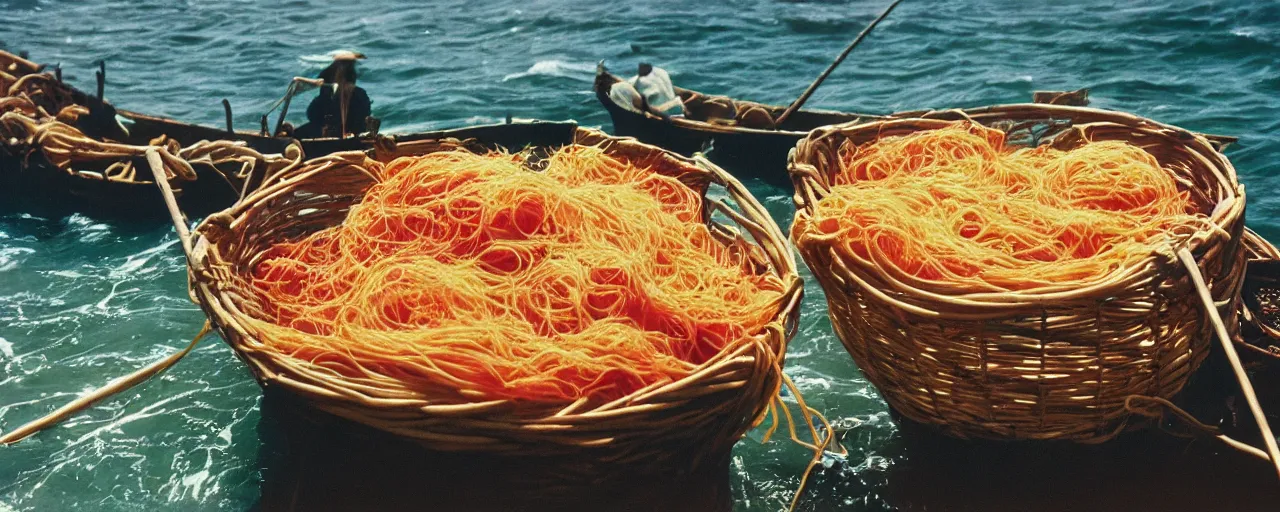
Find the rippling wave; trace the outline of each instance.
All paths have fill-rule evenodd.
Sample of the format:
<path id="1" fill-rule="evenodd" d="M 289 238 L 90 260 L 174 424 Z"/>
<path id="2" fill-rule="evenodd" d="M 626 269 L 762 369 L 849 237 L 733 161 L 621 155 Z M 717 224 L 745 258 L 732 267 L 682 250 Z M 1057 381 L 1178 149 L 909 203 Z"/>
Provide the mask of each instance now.
<path id="1" fill-rule="evenodd" d="M 524 72 L 507 74 L 502 79 L 502 83 L 523 78 L 541 76 L 571 78 L 589 83 L 593 81 L 595 72 L 596 66 L 590 63 L 573 63 L 555 59 L 551 60 L 541 60 L 535 63 Z"/>
<path id="2" fill-rule="evenodd" d="M 220 99 L 230 99 L 237 126 L 252 127 L 294 76 L 314 76 L 336 48 L 362 51 L 361 79 L 386 130 L 400 132 L 496 122 L 506 117 L 578 120 L 587 126 L 610 126 L 589 88 L 596 61 L 627 74 L 643 59 L 665 67 L 680 86 L 776 104 L 789 104 L 885 3 L 864 1 L 703 3 L 648 0 L 620 4 L 555 0 L 528 2 L 317 2 L 0 0 L 0 46 L 28 51 L 40 62 L 61 63 L 68 81 L 91 90 L 95 60 L 107 59 L 107 96 L 123 108 L 221 126 Z M 809 104 L 814 107 L 877 112 L 1027 101 L 1034 90 L 1091 87 L 1096 106 L 1125 110 L 1198 130 L 1241 137 L 1229 154 L 1250 191 L 1249 224 L 1271 238 L 1279 237 L 1280 201 L 1272 193 L 1280 182 L 1280 3 L 1259 1 L 1050 2 L 908 0 L 834 73 Z M 1097 452 L 1046 450 L 1044 456 L 935 441 L 920 442 L 897 427 L 883 401 L 853 365 L 830 326 L 821 289 L 809 280 L 798 334 L 788 353 L 787 368 L 808 401 L 839 425 L 850 456 L 820 466 L 804 503 L 808 510 L 1108 510 L 1126 502 L 1168 510 L 1249 509 L 1246 489 L 1266 487 L 1248 475 L 1216 480 L 1207 466 L 1154 457 L 1139 449 Z M 279 420 L 263 414 L 262 392 L 228 348 L 212 338 L 162 377 L 108 400 L 52 430 L 0 451 L 0 510 L 236 510 L 269 505 L 275 489 L 293 489 L 278 470 L 302 456 L 281 440 Z M 187 300 L 182 256 L 170 227 L 116 225 L 80 216 L 49 218 L 0 213 L 0 429 L 12 429 L 91 389 L 176 350 L 199 330 L 204 316 Z M 730 490 L 737 510 L 778 510 L 787 504 L 810 454 L 782 439 L 761 445 L 756 431 L 737 447 L 729 464 Z M 790 226 L 791 197 L 761 184 L 749 185 L 782 226 Z M 359 476 L 378 464 L 344 472 L 345 483 L 386 490 Z M 1073 458 L 1097 463 L 1083 477 L 1059 462 Z M 1142 449 L 1179 453 L 1185 447 L 1142 444 Z M 1202 491 L 1200 481 L 1213 481 L 1216 492 Z"/>

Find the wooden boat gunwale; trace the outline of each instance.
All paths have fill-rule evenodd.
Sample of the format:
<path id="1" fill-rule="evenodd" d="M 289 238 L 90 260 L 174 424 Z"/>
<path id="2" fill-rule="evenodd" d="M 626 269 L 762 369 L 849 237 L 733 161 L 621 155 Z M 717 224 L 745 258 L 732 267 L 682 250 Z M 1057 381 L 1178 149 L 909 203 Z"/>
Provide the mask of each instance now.
<path id="1" fill-rule="evenodd" d="M 488 147 L 530 145 L 545 140 L 562 138 L 578 127 L 575 121 L 549 121 L 533 120 L 463 127 L 401 134 L 303 139 L 268 136 L 252 132 L 223 129 L 180 121 L 175 119 L 115 108 L 109 102 L 101 102 L 110 106 L 129 133 L 124 139 L 110 141 L 133 145 L 148 145 L 158 137 L 166 137 L 185 147 L 203 141 L 227 140 L 244 142 L 249 148 L 264 154 L 281 154 L 294 142 L 300 143 L 306 159 L 343 151 L 375 151 L 408 142 L 451 138 L 470 139 Z M 41 152 L 30 153 L 31 147 L 0 145 L 0 183 L 6 184 L 4 194 L 12 197 L 5 211 L 46 211 L 56 214 L 83 212 L 93 216 L 126 219 L 163 217 L 163 208 L 150 208 L 160 205 L 155 185 L 147 177 L 131 180 L 102 175 L 94 166 L 66 168 L 55 166 Z M 191 200 L 191 213 L 206 213 L 228 206 L 242 193 L 216 165 L 211 169 L 204 162 L 192 162 L 199 179 L 182 183 L 184 204 Z M 0 66 L 12 61 L 22 76 L 39 73 L 50 75 L 53 84 L 76 105 L 90 105 L 101 100 L 63 81 L 37 64 L 0 50 Z M 135 157 L 135 165 L 146 166 L 140 157 Z"/>
<path id="2" fill-rule="evenodd" d="M 670 123 L 678 127 L 725 134 L 740 134 L 779 135 L 801 138 L 811 130 L 769 129 L 715 123 L 684 117 L 674 117 L 664 118 L 648 112 L 632 112 L 616 104 L 609 98 L 608 91 L 604 86 L 623 81 L 621 77 L 612 74 L 599 66 L 593 88 L 597 97 L 611 113 L 617 112 L 637 117 Z M 832 118 L 826 124 L 836 124 L 859 120 L 890 119 L 890 115 L 844 112 L 821 109 L 802 109 L 793 114 L 793 121 L 798 115 L 801 120 L 808 117 L 827 117 Z M 774 117 L 781 114 L 787 107 L 754 102 L 723 96 L 713 96 L 695 90 L 674 86 L 678 96 L 687 101 L 690 97 L 719 97 L 726 98 L 739 108 L 759 107 L 769 112 Z"/>

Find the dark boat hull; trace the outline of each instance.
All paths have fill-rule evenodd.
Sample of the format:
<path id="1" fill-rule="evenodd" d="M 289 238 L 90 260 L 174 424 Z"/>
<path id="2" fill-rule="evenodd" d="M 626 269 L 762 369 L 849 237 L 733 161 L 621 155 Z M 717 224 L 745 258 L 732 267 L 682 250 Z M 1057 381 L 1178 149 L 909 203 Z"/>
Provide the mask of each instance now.
<path id="1" fill-rule="evenodd" d="M 883 116 L 854 113 L 806 110 L 796 111 L 782 126 L 759 129 L 723 124 L 715 124 L 691 118 L 665 119 L 624 109 L 609 98 L 608 88 L 622 79 L 601 70 L 597 74 L 594 90 L 599 101 L 609 113 L 617 135 L 628 136 L 687 156 L 703 151 L 708 158 L 743 180 L 758 180 L 774 186 L 790 189 L 792 184 L 786 169 L 786 162 L 789 152 L 808 131 L 819 126 L 882 118 Z M 729 99 L 740 110 L 753 109 L 775 118 L 786 108 Z M 676 92 L 684 99 L 706 96 L 691 90 L 676 88 Z"/>
<path id="2" fill-rule="evenodd" d="M 514 151 L 530 146 L 553 146 L 572 142 L 578 124 L 573 121 L 524 121 L 504 124 L 484 125 L 454 129 L 389 136 L 395 144 L 404 144 L 418 141 L 454 138 L 463 140 L 472 139 L 481 144 L 491 148 L 499 147 Z M 303 141 L 304 149 L 311 147 L 318 152 L 332 153 L 341 144 L 351 144 L 356 143 L 355 139 L 318 139 L 311 141 Z M 375 147 L 375 142 L 362 138 L 354 149 L 366 150 Z M 306 151 L 307 157 L 311 158 L 312 152 Z"/>
<path id="3" fill-rule="evenodd" d="M 59 217 L 75 213 L 83 214 L 94 218 L 129 221 L 160 221 L 168 217 L 159 189 L 152 183 L 137 183 L 109 180 L 71 174 L 55 166 L 38 153 L 24 163 L 19 159 L 0 150 L 0 213 L 27 213 L 44 217 Z M 184 211 L 194 217 L 204 216 L 236 201 L 239 193 L 210 165 L 192 164 L 198 179 L 183 183 L 175 192 Z M 136 169 L 148 169 L 144 159 L 137 158 L 134 163 Z"/>
<path id="4" fill-rule="evenodd" d="M 786 160 L 789 152 L 804 134 L 784 132 L 762 133 L 714 132 L 679 126 L 663 120 L 626 111 L 604 98 L 602 102 L 610 113 L 615 134 L 630 137 L 688 156 L 701 151 L 711 160 L 743 180 L 758 180 L 774 186 L 790 188 L 791 182 L 786 170 Z"/>
<path id="5" fill-rule="evenodd" d="M 187 146 L 203 140 L 236 140 L 245 142 L 251 148 L 262 153 L 281 153 L 295 139 L 279 137 L 270 137 L 248 132 L 232 131 L 205 126 L 186 123 L 172 119 L 122 110 L 118 113 L 125 121 L 124 123 L 134 141 L 148 141 L 162 136 L 175 140 L 182 146 Z"/>
<path id="6" fill-rule="evenodd" d="M 606 98 L 602 98 L 601 102 L 609 113 L 613 124 L 613 132 L 620 136 L 633 137 L 643 142 L 651 144 L 688 156 L 708 148 L 712 140 L 711 133 L 673 127 L 666 121 L 633 113 L 622 109 Z"/>
<path id="7" fill-rule="evenodd" d="M 281 137 L 270 137 L 246 132 L 230 131 L 132 112 L 122 111 L 121 115 L 132 122 L 127 126 L 136 140 L 148 140 L 163 136 L 167 136 L 185 146 L 204 140 L 237 140 L 262 153 L 282 153 L 288 145 L 296 141 L 301 144 L 305 158 L 313 158 L 343 151 L 368 150 L 377 147 L 378 139 L 371 137 L 296 139 Z M 570 136 L 577 123 L 566 122 L 531 121 L 505 124 L 486 125 L 456 129 L 388 135 L 381 138 L 397 143 L 453 137 L 460 138 L 474 138 L 481 142 L 511 148 L 555 142 Z"/>
<path id="8" fill-rule="evenodd" d="M 38 152 L 25 159 L 0 147 L 0 213 L 24 212 L 45 216 L 60 216 L 78 212 L 99 219 L 154 222 L 167 220 L 168 214 L 158 189 L 154 184 L 115 181 L 71 174 L 51 164 Z M 472 139 L 483 145 L 517 150 L 530 145 L 554 145 L 571 139 L 577 123 L 534 121 L 410 134 L 391 138 L 396 144 L 445 138 Z M 239 191 L 210 166 L 196 163 L 197 180 L 179 184 L 178 198 L 180 206 L 189 217 L 196 218 L 228 207 L 238 199 Z M 130 126 L 131 133 L 152 138 L 165 135 L 185 145 L 205 140 L 230 139 L 243 141 L 260 152 L 281 152 L 290 140 L 248 136 L 173 121 L 168 123 L 140 122 Z M 303 143 L 306 156 L 313 157 L 349 150 L 375 150 L 372 140 L 350 138 L 346 139 L 319 139 Z M 140 157 L 134 162 L 137 169 L 150 169 Z"/>

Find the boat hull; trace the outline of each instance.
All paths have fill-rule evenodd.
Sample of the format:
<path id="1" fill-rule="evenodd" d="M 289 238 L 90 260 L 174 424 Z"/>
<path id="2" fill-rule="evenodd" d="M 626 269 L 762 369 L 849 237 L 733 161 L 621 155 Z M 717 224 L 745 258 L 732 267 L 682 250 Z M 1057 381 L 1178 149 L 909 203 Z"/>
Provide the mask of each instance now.
<path id="1" fill-rule="evenodd" d="M 25 160 L 0 150 L 0 214 L 25 213 L 43 217 L 59 217 L 77 213 L 94 218 L 128 221 L 161 221 L 169 217 L 158 188 L 153 183 L 138 183 L 103 179 L 87 175 L 73 174 L 55 166 L 38 153 Z M 205 164 L 192 164 L 197 176 L 196 180 L 182 183 L 176 191 L 180 206 L 190 217 L 202 217 L 235 202 L 239 196 L 230 185 L 212 166 Z M 136 169 L 148 169 L 145 159 L 137 158 L 134 163 Z"/>
<path id="2" fill-rule="evenodd" d="M 43 216 L 57 216 L 79 213 L 100 219 L 132 221 L 166 221 L 168 213 L 158 189 L 154 184 L 106 180 L 86 175 L 70 173 L 53 165 L 37 151 L 29 155 L 11 153 L 0 145 L 0 212 L 9 213 L 23 212 Z M 576 122 L 528 122 L 481 126 L 404 135 L 390 138 L 398 144 L 447 138 L 470 139 L 487 147 L 501 147 L 516 151 L 528 145 L 547 146 L 572 141 Z M 197 173 L 197 180 L 179 184 L 178 197 L 180 207 L 188 217 L 197 218 L 230 206 L 239 198 L 239 191 L 209 164 L 192 164 Z M 229 134 L 225 131 L 174 122 L 170 124 L 148 122 L 131 125 L 131 133 L 152 138 L 164 135 L 185 145 L 205 140 L 231 139 L 244 141 L 259 152 L 278 153 L 292 140 Z M 309 158 L 350 150 L 374 150 L 374 140 L 349 138 L 303 141 L 305 155 Z M 137 169 L 150 169 L 139 157 L 134 163 Z M 139 126 L 146 126 L 145 130 L 133 131 Z M 167 131 L 160 129 L 167 126 L 174 129 Z"/>
<path id="3" fill-rule="evenodd" d="M 701 151 L 711 160 L 732 173 L 741 180 L 756 180 L 778 187 L 791 188 L 791 182 L 786 170 L 786 161 L 788 153 L 803 135 L 799 133 L 779 132 L 766 133 L 714 132 L 681 126 L 657 118 L 644 116 L 621 109 L 605 99 L 603 103 L 610 114 L 615 135 L 633 137 L 641 141 L 687 156 Z"/>
<path id="4" fill-rule="evenodd" d="M 593 88 L 597 99 L 611 116 L 615 134 L 634 138 L 687 156 L 701 151 L 711 160 L 742 180 L 757 180 L 779 188 L 792 189 L 792 183 L 786 169 L 787 156 L 796 143 L 812 129 L 820 126 L 880 118 L 885 116 L 817 110 L 798 110 L 779 126 L 769 124 L 760 128 L 748 128 L 753 124 L 742 119 L 726 124 L 716 124 L 698 119 L 697 107 L 691 107 L 690 118 L 662 118 L 625 109 L 614 102 L 608 93 L 613 84 L 622 79 L 599 68 Z M 720 97 L 720 103 L 731 103 L 735 112 L 754 111 L 758 119 L 777 119 L 786 108 Z M 677 87 L 676 91 L 688 106 L 709 97 L 698 92 Z"/>

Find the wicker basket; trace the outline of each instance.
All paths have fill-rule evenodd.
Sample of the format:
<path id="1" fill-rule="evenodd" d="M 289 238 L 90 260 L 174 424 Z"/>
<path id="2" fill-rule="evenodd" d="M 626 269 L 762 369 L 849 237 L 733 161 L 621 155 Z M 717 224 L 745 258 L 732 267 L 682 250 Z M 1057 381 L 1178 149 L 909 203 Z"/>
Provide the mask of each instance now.
<path id="1" fill-rule="evenodd" d="M 1173 254 L 1152 254 L 1140 265 L 1120 270 L 1094 282 L 1064 283 L 1046 290 L 940 296 L 895 280 L 872 263 L 847 260 L 825 245 L 798 243 L 799 250 L 825 290 L 835 330 L 854 360 L 893 408 L 912 420 L 937 427 L 951 436 L 1002 439 L 1060 439 L 1099 443 L 1147 422 L 1126 412 L 1125 399 L 1132 395 L 1167 398 L 1177 393 L 1208 353 L 1212 334 L 1188 274 Z M 1205 230 L 1188 241 L 1226 324 L 1235 329 L 1245 254 L 1241 242 L 1245 200 L 1232 165 L 1203 138 L 1185 130 L 1122 113 L 1066 106 L 1026 104 L 930 113 L 915 118 L 819 128 L 800 141 L 790 157 L 789 169 L 796 186 L 797 219 L 808 218 L 815 203 L 830 191 L 830 178 L 838 169 L 837 149 L 846 141 L 861 144 L 885 137 L 942 127 L 953 120 L 969 119 L 1006 132 L 1008 142 L 1020 145 L 1050 143 L 1066 148 L 1085 140 L 1124 140 L 1145 148 L 1190 191 L 1192 203 L 1225 231 Z"/>
<path id="2" fill-rule="evenodd" d="M 405 388 L 373 387 L 362 381 L 341 377 L 308 362 L 279 355 L 243 326 L 247 299 L 253 295 L 232 276 L 247 274 L 259 255 L 274 243 L 293 239 L 342 222 L 350 205 L 359 201 L 377 179 L 364 169 L 374 159 L 474 147 L 473 142 L 444 139 L 401 144 L 393 149 L 340 153 L 316 159 L 276 176 L 231 209 L 210 216 L 195 230 L 190 259 L 190 293 L 238 356 L 247 363 L 262 387 L 280 389 L 319 410 L 413 440 L 433 450 L 497 453 L 515 456 L 560 457 L 593 465 L 594 479 L 611 470 L 639 471 L 649 468 L 692 468 L 710 459 L 721 459 L 746 430 L 760 421 L 779 390 L 783 353 L 796 328 L 802 285 L 784 236 L 765 210 L 736 179 L 705 161 L 684 158 L 629 139 L 609 137 L 598 131 L 578 128 L 569 144 L 600 145 L 611 155 L 674 177 L 704 197 L 705 220 L 718 240 L 745 253 L 761 272 L 775 273 L 787 290 L 775 318 L 765 329 L 730 346 L 687 377 L 674 382 L 650 386 L 606 405 L 588 406 L 585 402 L 542 404 L 501 400 L 466 402 L 456 392 L 441 397 Z M 736 207 L 705 195 L 712 186 L 723 188 Z M 542 148 L 533 148 L 528 164 L 535 167 Z M 712 219 L 713 215 L 737 223 L 736 228 Z"/>

